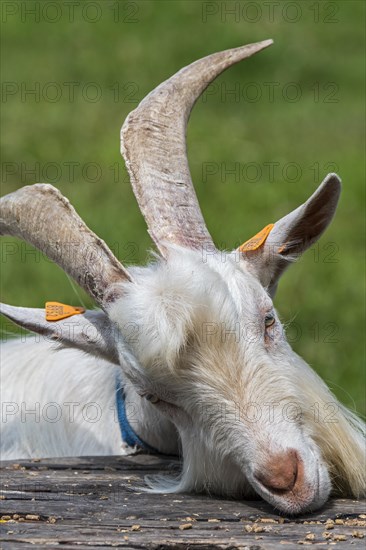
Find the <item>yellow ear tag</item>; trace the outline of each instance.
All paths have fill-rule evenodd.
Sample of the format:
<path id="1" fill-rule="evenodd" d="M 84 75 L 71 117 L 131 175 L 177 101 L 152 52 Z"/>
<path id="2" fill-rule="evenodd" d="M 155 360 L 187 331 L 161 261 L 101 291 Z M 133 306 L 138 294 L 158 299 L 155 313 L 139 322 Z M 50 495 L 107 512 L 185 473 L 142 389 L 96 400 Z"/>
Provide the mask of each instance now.
<path id="1" fill-rule="evenodd" d="M 239 251 L 243 253 L 256 250 L 262 246 L 265 242 L 269 234 L 273 228 L 275 224 L 269 224 L 249 240 L 245 242 L 239 247 Z"/>
<path id="2" fill-rule="evenodd" d="M 85 312 L 85 309 L 82 307 L 76 307 L 68 305 L 63 304 L 58 302 L 46 302 L 45 306 L 46 320 L 49 321 L 58 321 L 72 316 L 77 314 L 81 314 Z"/>

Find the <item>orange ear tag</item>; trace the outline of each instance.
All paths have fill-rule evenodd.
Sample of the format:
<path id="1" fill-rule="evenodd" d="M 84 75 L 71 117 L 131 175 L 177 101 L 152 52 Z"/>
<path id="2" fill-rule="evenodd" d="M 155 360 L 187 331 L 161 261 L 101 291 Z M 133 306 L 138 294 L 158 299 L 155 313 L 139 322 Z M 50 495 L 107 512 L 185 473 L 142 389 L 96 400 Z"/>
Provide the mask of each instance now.
<path id="1" fill-rule="evenodd" d="M 245 242 L 239 247 L 239 251 L 243 253 L 256 250 L 262 246 L 265 242 L 269 234 L 273 228 L 275 224 L 269 224 L 249 240 Z"/>
<path id="2" fill-rule="evenodd" d="M 81 314 L 85 312 L 85 309 L 82 307 L 76 307 L 68 305 L 63 304 L 58 302 L 46 302 L 45 306 L 46 320 L 49 321 L 58 321 L 72 316 L 77 314 Z"/>

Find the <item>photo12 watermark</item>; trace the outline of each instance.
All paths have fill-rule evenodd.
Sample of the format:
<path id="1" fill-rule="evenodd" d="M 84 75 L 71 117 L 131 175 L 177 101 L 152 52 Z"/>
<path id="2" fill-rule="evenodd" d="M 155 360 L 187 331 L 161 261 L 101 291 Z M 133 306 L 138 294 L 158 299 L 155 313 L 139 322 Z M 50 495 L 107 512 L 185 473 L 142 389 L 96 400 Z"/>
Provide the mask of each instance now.
<path id="1" fill-rule="evenodd" d="M 61 22 L 68 23 L 82 22 L 95 25 L 99 22 L 106 22 L 124 24 L 131 24 L 138 23 L 140 19 L 141 2 L 118 0 L 111 1 L 107 0 L 92 1 L 72 0 L 49 1 L 19 0 L 3 0 L 0 5 L 1 22 L 4 24 L 13 22 L 30 23 L 43 23 L 54 25 Z"/>
<path id="2" fill-rule="evenodd" d="M 4 80 L 1 84 L 1 102 L 5 104 L 15 101 L 19 101 L 22 103 L 48 103 L 52 104 L 60 102 L 69 103 L 83 102 L 91 104 L 107 100 L 111 100 L 115 103 L 126 103 L 137 104 L 141 99 L 139 94 L 140 88 L 136 82 L 130 81 L 126 82 L 114 81 L 109 84 L 101 83 L 94 81 L 59 81 L 12 81 Z"/>
<path id="3" fill-rule="evenodd" d="M 262 23 L 278 23 L 282 22 L 290 24 L 297 23 L 305 19 L 313 23 L 335 24 L 340 22 L 340 4 L 337 2 L 315 1 L 316 2 L 308 1 L 305 2 L 293 1 L 284 2 L 274 1 L 203 1 L 201 11 L 201 19 L 203 23 L 212 23 L 218 21 L 222 23 L 250 23 L 255 24 Z"/>

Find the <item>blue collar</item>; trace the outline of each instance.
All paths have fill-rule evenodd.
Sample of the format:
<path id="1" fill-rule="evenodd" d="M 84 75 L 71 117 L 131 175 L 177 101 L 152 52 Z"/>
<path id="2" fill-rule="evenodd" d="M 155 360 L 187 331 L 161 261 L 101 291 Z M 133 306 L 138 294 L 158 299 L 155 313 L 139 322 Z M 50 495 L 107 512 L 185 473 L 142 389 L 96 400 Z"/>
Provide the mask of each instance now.
<path id="1" fill-rule="evenodd" d="M 138 447 L 147 452 L 151 453 L 160 454 L 159 451 L 145 442 L 136 434 L 128 420 L 126 410 L 125 392 L 117 381 L 116 402 L 117 412 L 120 429 L 123 441 L 130 447 Z"/>

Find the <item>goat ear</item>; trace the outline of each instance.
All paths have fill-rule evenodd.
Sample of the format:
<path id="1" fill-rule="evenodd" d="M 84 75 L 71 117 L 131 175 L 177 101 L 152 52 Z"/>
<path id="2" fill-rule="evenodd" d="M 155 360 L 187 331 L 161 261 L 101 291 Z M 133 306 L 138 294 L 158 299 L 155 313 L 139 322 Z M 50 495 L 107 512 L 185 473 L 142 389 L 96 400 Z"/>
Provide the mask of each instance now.
<path id="1" fill-rule="evenodd" d="M 271 226 L 267 226 L 262 232 L 242 245 L 239 250 L 264 287 L 267 288 L 272 297 L 275 293 L 279 278 L 292 261 L 296 260 L 302 253 L 316 242 L 325 230 L 333 218 L 339 198 L 341 189 L 341 182 L 336 174 L 328 174 L 316 191 L 306 202 Z"/>
<path id="2" fill-rule="evenodd" d="M 63 346 L 77 348 L 89 354 L 100 357 L 116 364 L 119 364 L 116 346 L 116 329 L 105 313 L 98 311 L 88 310 L 84 313 L 55 322 L 46 321 L 44 309 L 17 307 L 0 303 L 0 313 L 4 315 L 18 325 L 30 331 L 40 334 L 46 339 L 59 343 Z"/>

